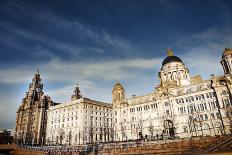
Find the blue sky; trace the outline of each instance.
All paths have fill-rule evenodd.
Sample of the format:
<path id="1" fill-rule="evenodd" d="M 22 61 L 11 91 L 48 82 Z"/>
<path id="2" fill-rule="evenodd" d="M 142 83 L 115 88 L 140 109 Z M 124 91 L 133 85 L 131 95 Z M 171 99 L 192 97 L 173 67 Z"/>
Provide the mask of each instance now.
<path id="1" fill-rule="evenodd" d="M 159 82 L 157 76 L 168 47 L 174 49 L 174 54 L 180 57 L 189 69 L 192 76 L 200 74 L 206 80 L 212 72 L 217 75 L 224 74 L 220 65 L 221 55 L 225 47 L 232 47 L 231 1 L 205 0 L 184 1 L 180 0 L 111 0 L 91 0 L 47 1 L 1 0 L 0 5 L 0 99 L 0 128 L 14 128 L 16 112 L 36 70 L 39 69 L 43 80 L 45 93 L 51 96 L 55 102 L 68 102 L 76 83 L 79 83 L 83 96 L 110 103 L 112 87 L 117 80 L 124 85 L 128 98 L 133 94 L 140 95 L 152 92 Z"/>

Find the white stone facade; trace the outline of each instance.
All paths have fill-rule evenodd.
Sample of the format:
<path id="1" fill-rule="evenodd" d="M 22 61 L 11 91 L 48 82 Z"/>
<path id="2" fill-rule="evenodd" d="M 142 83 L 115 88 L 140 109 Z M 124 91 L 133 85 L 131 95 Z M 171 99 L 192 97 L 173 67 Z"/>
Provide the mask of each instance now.
<path id="1" fill-rule="evenodd" d="M 160 71 L 158 75 L 160 83 L 152 93 L 141 96 L 133 96 L 130 98 L 126 98 L 125 88 L 118 82 L 114 87 L 112 93 L 112 104 L 103 103 L 82 97 L 78 86 L 71 98 L 71 102 L 50 107 L 47 113 L 47 121 L 46 144 L 55 144 L 78 145 L 90 143 L 114 141 L 122 141 L 140 139 L 154 139 L 177 138 L 188 138 L 194 136 L 212 136 L 231 133 L 232 129 L 232 99 L 231 95 L 232 87 L 232 49 L 226 48 L 222 55 L 221 63 L 224 71 L 224 75 L 218 76 L 211 75 L 210 79 L 204 81 L 199 75 L 191 77 L 188 69 L 179 57 L 173 55 L 172 51 L 168 49 L 168 56 L 164 60 Z"/>
<path id="2" fill-rule="evenodd" d="M 112 119 L 112 105 L 105 103 L 92 100 L 87 98 L 80 98 L 72 101 L 68 103 L 59 104 L 59 105 L 51 107 L 47 112 L 48 116 L 48 122 L 46 136 L 46 143 L 51 145 L 52 144 L 73 145 L 77 145 L 90 143 L 101 142 L 111 141 L 113 136 L 109 134 L 112 129 L 111 123 Z"/>
<path id="3" fill-rule="evenodd" d="M 158 75 L 160 79 L 160 85 L 158 85 L 153 93 L 142 96 L 134 96 L 131 98 L 125 98 L 125 91 L 122 85 L 118 82 L 115 86 L 112 93 L 113 103 L 113 116 L 114 136 L 114 140 L 121 141 L 143 138 L 150 139 L 178 138 L 176 137 L 182 138 L 194 136 L 211 136 L 230 133 L 231 129 L 231 88 L 232 49 L 225 49 L 221 62 L 224 69 L 225 75 L 221 76 L 213 76 L 213 74 L 209 80 L 202 80 L 200 76 L 190 77 L 189 71 L 180 58 L 174 56 L 171 50 L 168 51 L 168 57 L 163 61 L 161 69 Z"/>

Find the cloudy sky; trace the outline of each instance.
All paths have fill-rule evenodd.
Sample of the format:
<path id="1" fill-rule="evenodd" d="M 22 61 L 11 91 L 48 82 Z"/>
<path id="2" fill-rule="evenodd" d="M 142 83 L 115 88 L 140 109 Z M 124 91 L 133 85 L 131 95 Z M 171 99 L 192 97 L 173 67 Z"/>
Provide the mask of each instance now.
<path id="1" fill-rule="evenodd" d="M 14 128 L 16 112 L 37 69 L 39 69 L 43 80 L 45 93 L 51 96 L 55 102 L 68 102 L 76 83 L 79 83 L 83 96 L 110 103 L 112 88 L 116 81 L 120 81 L 126 89 L 127 98 L 133 94 L 140 95 L 152 92 L 159 82 L 157 76 L 168 47 L 174 49 L 174 54 L 180 57 L 188 67 L 192 76 L 199 74 L 206 80 L 212 72 L 217 75 L 223 73 L 220 63 L 221 54 L 225 47 L 232 47 L 232 16 L 231 11 L 232 3 L 228 0 L 203 0 L 186 1 L 180 0 L 91 0 L 56 0 L 52 1 L 42 0 L 37 1 L 21 0 L 0 0 L 0 128 Z"/>

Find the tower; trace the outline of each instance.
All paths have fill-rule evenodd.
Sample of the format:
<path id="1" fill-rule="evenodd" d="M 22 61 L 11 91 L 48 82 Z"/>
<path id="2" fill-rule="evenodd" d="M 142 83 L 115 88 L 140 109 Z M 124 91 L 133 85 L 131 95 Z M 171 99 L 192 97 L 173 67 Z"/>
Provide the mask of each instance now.
<path id="1" fill-rule="evenodd" d="M 39 71 L 37 71 L 37 72 L 33 78 L 31 83 L 29 84 L 29 88 L 27 92 L 26 93 L 26 97 L 22 99 L 22 103 L 18 109 L 16 119 L 16 130 L 14 138 L 15 143 L 22 144 L 44 144 L 45 142 L 45 137 L 47 122 L 47 116 L 46 112 L 50 106 L 54 104 L 49 96 L 45 95 L 43 91 L 43 86 L 42 79 L 41 79 Z"/>
<path id="2" fill-rule="evenodd" d="M 77 86 L 76 86 L 72 96 L 71 97 L 72 102 L 74 100 L 76 100 L 82 98 L 81 92 L 79 87 L 77 83 Z"/>
<path id="3" fill-rule="evenodd" d="M 190 78 L 189 71 L 188 69 L 180 58 L 174 55 L 172 50 L 170 49 L 168 49 L 167 53 L 167 57 L 163 60 L 161 69 L 158 75 L 160 80 L 160 86 L 162 87 L 164 87 L 169 86 L 167 87 L 174 86 L 186 85 L 190 84 Z"/>
<path id="4" fill-rule="evenodd" d="M 232 75 L 232 49 L 230 48 L 225 48 L 225 49 L 222 55 L 221 64 L 223 68 L 224 71 L 224 75 L 227 77 L 231 77 Z"/>
<path id="5" fill-rule="evenodd" d="M 125 91 L 122 85 L 118 82 L 117 82 L 114 87 L 112 93 L 112 99 L 113 107 L 119 106 L 119 105 L 125 101 Z"/>

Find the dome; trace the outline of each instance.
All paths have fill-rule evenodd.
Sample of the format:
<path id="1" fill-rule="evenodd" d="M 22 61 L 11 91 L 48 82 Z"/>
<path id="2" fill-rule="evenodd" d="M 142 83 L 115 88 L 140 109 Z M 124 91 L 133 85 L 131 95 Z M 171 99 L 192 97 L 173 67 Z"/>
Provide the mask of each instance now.
<path id="1" fill-rule="evenodd" d="M 224 53 L 223 51 L 222 57 L 224 57 L 228 55 L 232 55 L 232 49 L 230 48 L 225 48 Z"/>
<path id="2" fill-rule="evenodd" d="M 122 85 L 118 82 L 119 83 L 116 83 L 113 89 L 113 93 L 115 91 L 124 91 L 124 89 Z"/>
<path id="3" fill-rule="evenodd" d="M 162 63 L 162 67 L 163 66 L 168 63 L 173 62 L 179 62 L 183 63 L 181 59 L 178 57 L 173 55 L 173 51 L 170 49 L 168 49 L 167 53 L 168 57 L 166 57 Z"/>
<path id="4" fill-rule="evenodd" d="M 163 66 L 168 63 L 173 62 L 179 62 L 183 63 L 182 60 L 178 57 L 173 55 L 171 56 L 166 57 L 162 63 L 162 67 Z"/>

